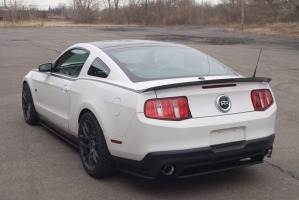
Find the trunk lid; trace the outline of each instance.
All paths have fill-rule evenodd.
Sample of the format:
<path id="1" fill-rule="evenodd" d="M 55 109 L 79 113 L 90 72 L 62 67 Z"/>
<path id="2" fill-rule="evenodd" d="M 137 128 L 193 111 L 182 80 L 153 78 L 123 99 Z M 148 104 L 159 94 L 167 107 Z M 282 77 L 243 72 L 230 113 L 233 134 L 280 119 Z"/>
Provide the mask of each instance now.
<path id="1" fill-rule="evenodd" d="M 193 118 L 208 117 L 230 114 L 240 113 L 254 111 L 251 99 L 251 90 L 258 89 L 269 88 L 268 81 L 269 83 L 269 79 L 253 78 L 248 78 L 234 77 L 233 79 L 230 77 L 223 77 L 223 79 L 217 79 L 210 77 L 209 78 L 205 77 L 205 81 L 193 81 L 188 80 L 188 81 L 177 83 L 166 80 L 169 84 L 165 84 L 165 80 L 158 83 L 160 81 L 156 81 L 153 87 L 146 89 L 149 90 L 153 89 L 156 93 L 157 98 L 163 98 L 185 96 L 187 97 L 190 110 L 191 114 Z M 218 99 L 222 96 L 225 96 L 229 98 L 230 102 L 225 98 Z M 227 108 L 228 104 L 231 108 L 226 111 L 222 108 Z M 221 107 L 220 104 L 224 104 Z"/>

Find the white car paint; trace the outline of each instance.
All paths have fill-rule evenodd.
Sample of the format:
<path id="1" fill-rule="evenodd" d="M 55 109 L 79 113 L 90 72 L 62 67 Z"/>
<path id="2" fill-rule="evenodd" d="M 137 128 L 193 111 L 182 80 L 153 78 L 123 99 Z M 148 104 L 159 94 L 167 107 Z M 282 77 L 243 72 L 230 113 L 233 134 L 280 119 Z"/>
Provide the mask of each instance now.
<path id="1" fill-rule="evenodd" d="M 78 133 L 78 119 L 82 110 L 88 109 L 95 115 L 103 131 L 111 155 L 134 160 L 141 160 L 151 152 L 192 149 L 241 140 L 251 140 L 265 137 L 274 134 L 274 129 L 276 110 L 275 99 L 272 106 L 262 112 L 255 112 L 250 97 L 250 91 L 254 89 L 269 89 L 273 95 L 268 83 L 261 82 L 237 83 L 237 87 L 223 88 L 217 88 L 210 90 L 195 86 L 180 87 L 141 93 L 137 92 L 150 87 L 177 83 L 198 81 L 198 77 L 188 78 L 181 78 L 133 83 L 119 67 L 105 52 L 90 43 L 81 43 L 71 47 L 66 50 L 79 47 L 89 50 L 90 54 L 78 77 L 66 77 L 48 72 L 30 71 L 24 78 L 30 87 L 37 113 L 65 131 L 77 137 Z M 187 96 L 192 118 L 187 120 L 177 121 L 158 120 L 145 117 L 144 112 L 144 102 L 149 99 L 177 96 Z M 87 72 L 91 64 L 97 56 L 112 70 L 107 78 L 90 77 Z M 215 99 L 221 94 L 226 94 L 231 98 L 232 104 L 231 110 L 225 113 L 220 111 L 215 104 Z M 234 76 L 204 77 L 208 80 L 231 78 L 243 78 L 239 75 Z M 122 144 L 111 143 L 111 139 L 122 141 Z"/>

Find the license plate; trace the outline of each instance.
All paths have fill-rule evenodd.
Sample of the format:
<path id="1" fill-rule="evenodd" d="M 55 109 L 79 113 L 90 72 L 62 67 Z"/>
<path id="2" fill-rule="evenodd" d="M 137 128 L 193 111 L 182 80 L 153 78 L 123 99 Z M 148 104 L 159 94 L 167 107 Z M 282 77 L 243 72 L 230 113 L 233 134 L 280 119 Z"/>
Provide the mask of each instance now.
<path id="1" fill-rule="evenodd" d="M 228 143 L 239 141 L 244 141 L 246 138 L 245 127 L 237 127 L 235 128 L 221 129 L 210 132 L 210 146 L 219 144 Z"/>

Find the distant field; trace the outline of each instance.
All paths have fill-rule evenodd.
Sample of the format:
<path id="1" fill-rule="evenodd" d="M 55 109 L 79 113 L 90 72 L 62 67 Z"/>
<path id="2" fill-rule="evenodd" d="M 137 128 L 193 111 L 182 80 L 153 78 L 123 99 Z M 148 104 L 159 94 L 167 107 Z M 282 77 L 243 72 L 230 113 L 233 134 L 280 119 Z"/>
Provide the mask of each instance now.
<path id="1" fill-rule="evenodd" d="M 257 34 L 273 35 L 284 36 L 294 36 L 299 37 L 299 22 L 295 22 L 291 23 L 279 23 L 269 24 L 262 26 L 252 26 L 254 25 L 249 26 L 245 26 L 245 29 L 242 31 L 240 32 L 247 32 Z M 236 29 L 231 29 L 229 30 L 238 31 L 237 29 Z"/>
<path id="2" fill-rule="evenodd" d="M 32 21 L 23 21 L 15 23 L 7 22 L 0 22 L 0 27 L 38 27 L 40 26 L 49 27 L 53 26 L 58 27 L 62 27 L 79 26 L 95 26 L 104 25 L 102 24 L 76 24 L 72 22 L 68 21 L 60 21 L 46 20 L 48 21 L 40 20 L 34 20 Z"/>
<path id="3" fill-rule="evenodd" d="M 228 28 L 228 30 L 233 31 L 240 32 L 244 32 L 256 34 L 272 35 L 285 36 L 292 36 L 299 37 L 299 22 L 294 22 L 292 23 L 280 23 L 268 24 L 263 26 L 259 26 L 253 25 L 245 26 L 245 30 L 241 31 L 237 28 Z M 72 22 L 68 21 L 43 20 L 35 20 L 31 21 L 24 21 L 16 23 L 5 22 L 0 22 L 0 27 L 37 27 L 41 26 L 46 27 L 61 27 L 82 26 L 108 26 L 106 25 L 113 26 L 117 26 L 119 25 L 105 24 L 101 24 L 97 23 L 91 24 L 76 24 Z"/>

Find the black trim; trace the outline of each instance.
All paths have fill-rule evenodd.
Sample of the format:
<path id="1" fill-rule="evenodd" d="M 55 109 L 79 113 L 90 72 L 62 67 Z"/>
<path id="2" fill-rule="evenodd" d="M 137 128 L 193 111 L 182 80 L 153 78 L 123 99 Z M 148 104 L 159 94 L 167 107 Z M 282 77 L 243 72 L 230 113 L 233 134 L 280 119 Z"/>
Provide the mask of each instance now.
<path id="1" fill-rule="evenodd" d="M 244 78 L 238 78 L 220 79 L 211 80 L 199 81 L 189 82 L 179 83 L 164 85 L 148 88 L 142 91 L 142 92 L 146 92 L 155 90 L 159 90 L 173 88 L 190 86 L 201 85 L 215 84 L 224 83 L 228 83 L 247 82 L 265 82 L 269 83 L 272 79 L 267 77 L 257 77 L 253 78 L 251 77 L 248 77 Z"/>
<path id="2" fill-rule="evenodd" d="M 223 84 L 219 85 L 214 85 L 202 86 L 203 89 L 208 89 L 219 88 L 230 87 L 234 87 L 238 85 L 235 84 Z"/>
<path id="3" fill-rule="evenodd" d="M 169 151 L 157 152 L 148 153 L 141 161 L 132 160 L 114 156 L 112 158 L 116 165 L 116 170 L 142 178 L 150 180 L 155 178 L 159 174 L 162 167 L 171 164 L 175 166 L 175 171 L 173 175 L 169 176 L 171 178 L 185 178 L 223 171 L 240 167 L 263 163 L 263 159 L 268 149 L 272 149 L 275 136 L 274 134 L 267 137 L 246 141 L 241 141 L 209 146 L 211 147 L 206 147 L 194 149 Z M 44 127 L 53 133 L 61 139 L 67 142 L 77 149 L 78 149 L 78 141 L 76 137 L 58 127 L 39 115 L 39 123 Z"/>
<path id="4" fill-rule="evenodd" d="M 214 145 L 210 147 L 206 147 L 194 149 L 157 152 L 148 153 L 141 161 L 132 160 L 113 156 L 113 159 L 116 164 L 116 169 L 120 171 L 124 172 L 147 179 L 155 178 L 160 172 L 161 168 L 167 165 L 171 164 L 175 166 L 174 174 L 168 177 L 175 178 L 184 178 L 222 171 L 244 166 L 247 166 L 262 163 L 267 150 L 273 147 L 274 137 L 274 134 L 267 137 L 246 141 L 233 142 L 220 145 Z"/>
<path id="5" fill-rule="evenodd" d="M 63 79 L 69 80 L 70 81 L 74 81 L 78 80 L 78 78 L 66 75 L 57 73 L 58 72 L 51 72 L 51 76 L 57 77 Z"/>
<path id="6" fill-rule="evenodd" d="M 77 149 L 79 148 L 78 143 L 78 138 L 73 135 L 65 131 L 54 124 L 50 122 L 43 117 L 39 116 L 39 122 L 43 127 L 47 129 L 51 132 L 53 133 L 61 139 L 67 142 L 71 145 Z"/>
<path id="7" fill-rule="evenodd" d="M 142 90 L 135 90 L 131 88 L 130 88 L 120 85 L 113 83 L 111 83 L 109 82 L 96 79 L 81 77 L 83 78 L 78 78 L 78 80 L 86 80 L 98 82 L 114 86 L 130 91 L 137 93 L 141 93 L 144 91 Z"/>
<path id="8" fill-rule="evenodd" d="M 244 140 L 240 141 L 239 141 L 227 143 L 222 144 L 212 145 L 210 146 L 213 151 L 216 152 L 231 151 L 229 150 L 241 149 L 245 147 L 246 143 L 246 141 Z"/>

